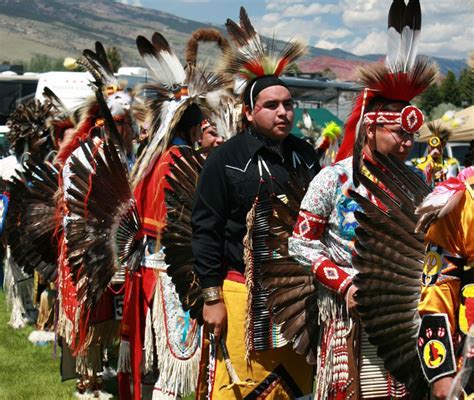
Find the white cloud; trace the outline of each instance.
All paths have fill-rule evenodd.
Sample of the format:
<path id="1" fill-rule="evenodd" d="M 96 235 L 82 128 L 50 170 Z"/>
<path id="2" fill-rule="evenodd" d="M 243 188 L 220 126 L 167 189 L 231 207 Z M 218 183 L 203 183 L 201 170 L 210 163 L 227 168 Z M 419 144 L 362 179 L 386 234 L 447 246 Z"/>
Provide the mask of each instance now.
<path id="1" fill-rule="evenodd" d="M 304 37 L 308 43 L 315 43 L 315 46 L 328 49 L 337 47 L 359 55 L 381 53 L 386 52 L 386 28 L 388 11 L 392 0 L 320 0 L 314 3 L 307 0 L 266 0 L 265 5 L 267 13 L 254 24 L 262 34 L 277 37 L 285 40 L 294 37 Z M 474 10 L 474 0 L 426 0 L 421 3 L 423 18 L 419 49 L 419 53 L 442 57 L 465 58 L 467 53 L 474 48 L 473 42 Z"/>
<path id="2" fill-rule="evenodd" d="M 353 33 L 352 31 L 346 28 L 340 28 L 336 29 L 330 29 L 320 30 L 316 32 L 316 36 L 318 36 L 324 40 L 325 39 L 340 39 L 345 38 L 352 35 Z"/>
<path id="3" fill-rule="evenodd" d="M 143 7 L 141 0 L 117 0 L 118 2 L 123 4 L 130 5 L 134 6 Z"/>
<path id="4" fill-rule="evenodd" d="M 352 43 L 345 49 L 357 55 L 376 54 L 385 54 L 386 50 L 386 36 L 385 32 L 379 31 L 374 31 L 369 33 L 366 37 L 361 40 L 357 39 Z"/>
<path id="5" fill-rule="evenodd" d="M 296 2 L 297 4 L 296 5 L 304 4 L 303 3 L 302 1 L 288 0 L 266 0 L 266 3 L 265 8 L 268 10 L 273 10 L 271 11 L 277 10 L 281 10 L 285 8 L 289 5 L 295 5 Z"/>
<path id="6" fill-rule="evenodd" d="M 325 40 L 320 40 L 314 44 L 314 46 L 320 48 L 329 50 L 340 47 L 340 44 L 334 43 L 336 42 L 332 42 Z"/>
<path id="7" fill-rule="evenodd" d="M 345 25 L 349 27 L 354 27 L 360 29 L 367 29 L 367 26 L 374 27 L 374 23 L 378 25 L 382 20 L 385 25 L 388 11 L 386 1 L 366 0 L 341 0 L 341 7 L 343 11 L 342 15 L 342 19 Z"/>
<path id="8" fill-rule="evenodd" d="M 265 36 L 272 37 L 282 40 L 287 40 L 293 38 L 299 38 L 308 41 L 312 38 L 312 32 L 317 33 L 317 26 L 321 24 L 321 20 L 318 16 L 312 19 L 294 18 L 287 18 L 283 19 L 281 18 L 274 20 L 273 16 L 265 17 L 269 15 L 268 13 L 259 20 L 253 22 L 259 33 Z M 267 21 L 269 17 L 270 21 Z"/>
<path id="9" fill-rule="evenodd" d="M 326 5 L 318 3 L 314 3 L 310 5 L 300 4 L 292 5 L 284 9 L 281 13 L 286 17 L 299 17 L 316 15 L 330 13 L 335 13 L 339 12 L 339 6 L 332 4 L 326 4 Z"/>
<path id="10" fill-rule="evenodd" d="M 277 22 L 280 21 L 281 17 L 282 16 L 278 13 L 268 13 L 270 14 L 265 14 L 262 18 L 262 22 L 266 24 L 267 23 L 268 23 L 272 24 Z"/>

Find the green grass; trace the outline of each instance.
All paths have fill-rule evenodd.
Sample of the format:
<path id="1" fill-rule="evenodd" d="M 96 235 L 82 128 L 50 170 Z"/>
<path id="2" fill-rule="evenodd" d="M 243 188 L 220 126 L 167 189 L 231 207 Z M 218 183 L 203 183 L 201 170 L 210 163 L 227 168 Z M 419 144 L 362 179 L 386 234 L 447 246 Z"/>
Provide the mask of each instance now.
<path id="1" fill-rule="evenodd" d="M 33 325 L 22 329 L 14 329 L 8 325 L 10 314 L 6 304 L 5 293 L 0 289 L 0 400 L 49 399 L 74 399 L 75 381 L 61 382 L 59 370 L 59 347 L 56 358 L 54 354 L 54 345 L 40 346 L 35 346 L 28 340 L 28 336 L 34 329 Z"/>
<path id="2" fill-rule="evenodd" d="M 54 345 L 50 344 L 46 346 L 35 346 L 28 340 L 28 336 L 34 329 L 33 325 L 22 329 L 14 329 L 7 324 L 10 318 L 10 312 L 7 308 L 4 290 L 0 290 L 0 400 L 27 400 L 32 399 L 36 400 L 75 399 L 75 380 L 61 382 L 59 367 L 60 350 L 58 346 L 56 357 L 54 354 Z M 113 399 L 118 399 L 117 379 L 113 379 L 104 382 L 103 390 L 114 395 Z M 115 363 L 116 354 L 110 354 L 112 367 Z M 184 398 L 186 400 L 191 400 L 195 397 L 191 395 Z"/>

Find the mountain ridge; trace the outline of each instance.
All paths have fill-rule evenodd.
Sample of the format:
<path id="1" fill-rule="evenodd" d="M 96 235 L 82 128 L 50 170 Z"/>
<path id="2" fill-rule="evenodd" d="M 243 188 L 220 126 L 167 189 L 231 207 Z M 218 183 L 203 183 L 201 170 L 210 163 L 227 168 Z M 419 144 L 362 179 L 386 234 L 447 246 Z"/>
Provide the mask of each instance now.
<path id="1" fill-rule="evenodd" d="M 92 48 L 97 39 L 107 47 L 115 46 L 120 52 L 124 65 L 135 66 L 144 66 L 136 48 L 135 40 L 138 35 L 150 37 L 154 31 L 160 31 L 167 39 L 179 57 L 183 58 L 186 43 L 191 33 L 197 29 L 210 26 L 224 32 L 224 27 L 197 22 L 157 10 L 123 4 L 112 0 L 83 0 L 79 2 L 71 0 L 35 0 L 34 2 L 22 0 L 0 0 L 0 46 L 3 50 L 1 61 L 26 61 L 36 54 L 45 54 L 52 57 L 79 57 L 84 48 Z M 317 57 L 328 57 L 349 61 L 348 66 L 354 62 L 368 63 L 380 59 L 383 55 L 372 55 L 358 56 L 341 49 L 330 50 L 313 47 L 308 47 L 308 54 L 301 60 L 301 65 L 312 65 L 309 61 L 318 66 L 322 63 L 314 61 Z M 451 68 L 457 75 L 467 64 L 462 60 L 455 60 L 432 57 L 438 64 L 443 75 Z M 203 46 L 200 50 L 205 58 L 214 58 L 218 51 L 211 46 Z M 337 78 L 344 79 L 342 75 Z"/>

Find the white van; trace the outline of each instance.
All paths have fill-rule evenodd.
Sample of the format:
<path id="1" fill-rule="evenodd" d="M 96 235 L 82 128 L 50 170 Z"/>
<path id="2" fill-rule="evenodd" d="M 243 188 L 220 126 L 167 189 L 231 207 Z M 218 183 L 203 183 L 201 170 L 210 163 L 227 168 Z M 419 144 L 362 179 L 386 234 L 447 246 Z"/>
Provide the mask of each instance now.
<path id="1" fill-rule="evenodd" d="M 41 101 L 44 101 L 43 92 L 45 87 L 47 87 L 53 91 L 65 105 L 68 110 L 73 110 L 82 103 L 85 98 L 94 95 L 94 92 L 90 85 L 90 81 L 94 80 L 92 76 L 89 72 L 58 72 L 54 71 L 40 74 L 35 96 L 35 98 Z"/>
<path id="2" fill-rule="evenodd" d="M 69 110 L 72 110 L 81 104 L 84 99 L 90 96 L 94 96 L 94 92 L 89 83 L 94 80 L 92 76 L 89 72 L 47 72 L 41 74 L 38 83 L 35 98 L 44 101 L 43 91 L 46 86 L 54 92 Z M 148 78 L 148 72 L 146 68 L 130 67 L 123 67 L 115 74 L 119 81 L 126 81 L 127 88 L 133 88 L 137 83 L 146 82 Z"/>

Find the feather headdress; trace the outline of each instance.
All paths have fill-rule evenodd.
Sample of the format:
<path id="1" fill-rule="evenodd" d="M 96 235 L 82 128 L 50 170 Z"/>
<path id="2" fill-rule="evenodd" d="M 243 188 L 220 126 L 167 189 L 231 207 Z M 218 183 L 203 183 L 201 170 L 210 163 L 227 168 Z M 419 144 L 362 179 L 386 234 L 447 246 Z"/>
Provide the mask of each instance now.
<path id="1" fill-rule="evenodd" d="M 410 0 L 406 6 L 404 0 L 393 0 L 389 13 L 388 24 L 387 57 L 384 64 L 379 64 L 360 70 L 360 77 L 364 88 L 357 98 L 354 106 L 345 126 L 345 136 L 337 157 L 336 162 L 354 154 L 354 171 L 360 167 L 360 160 L 363 144 L 363 135 L 358 135 L 363 121 L 367 124 L 380 123 L 400 123 L 404 129 L 412 133 L 421 127 L 423 116 L 420 110 L 413 106 L 405 112 L 383 115 L 383 111 L 376 113 L 371 113 L 365 121 L 366 109 L 374 98 L 382 98 L 396 102 L 409 102 L 416 96 L 420 94 L 435 80 L 437 73 L 436 67 L 425 58 L 416 58 L 421 25 L 421 11 L 419 0 Z M 356 178 L 354 184 L 358 183 Z"/>
<path id="2" fill-rule="evenodd" d="M 132 171 L 132 185 L 135 186 L 151 169 L 163 151 L 171 144 L 174 134 L 174 130 L 186 109 L 193 103 L 200 105 L 208 93 L 218 91 L 231 85 L 231 80 L 223 74 L 210 72 L 190 65 L 185 69 L 165 38 L 160 33 L 154 32 L 151 42 L 143 36 L 138 36 L 136 42 L 140 54 L 150 69 L 155 79 L 155 82 L 142 85 L 136 91 L 138 95 L 144 97 L 145 104 L 152 113 L 150 127 L 150 142 L 135 165 Z"/>
<path id="3" fill-rule="evenodd" d="M 227 72 L 244 79 L 247 83 L 256 78 L 268 75 L 277 77 L 281 75 L 290 64 L 305 53 L 305 44 L 297 40 L 290 40 L 278 51 L 275 39 L 265 43 L 253 27 L 245 9 L 241 6 L 240 13 L 240 20 L 238 24 L 230 19 L 227 20 L 226 27 L 229 34 L 236 47 L 225 52 L 224 63 L 224 70 Z"/>
<path id="4" fill-rule="evenodd" d="M 427 126 L 430 131 L 432 135 L 429 140 L 430 147 L 436 147 L 440 146 L 444 147 L 444 146 L 449 139 L 451 135 L 452 131 L 442 123 L 437 123 L 432 121 L 427 124 Z"/>
<path id="5" fill-rule="evenodd" d="M 95 51 L 88 49 L 83 50 L 83 56 L 76 62 L 90 72 L 94 79 L 91 84 L 95 89 L 95 98 L 93 97 L 85 100 L 81 107 L 81 116 L 76 128 L 73 138 L 61 147 L 58 152 L 57 161 L 63 163 L 79 145 L 80 141 L 89 137 L 93 128 L 104 126 L 104 120 L 107 122 L 108 134 L 116 144 L 123 149 L 123 140 L 117 130 L 113 119 L 118 119 L 129 112 L 131 100 L 130 96 L 122 90 L 118 81 L 114 74 L 111 64 L 108 58 L 104 46 L 99 42 L 95 42 Z"/>

